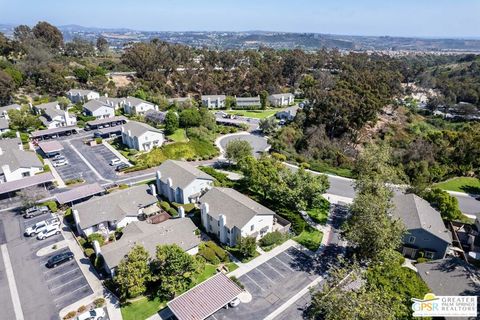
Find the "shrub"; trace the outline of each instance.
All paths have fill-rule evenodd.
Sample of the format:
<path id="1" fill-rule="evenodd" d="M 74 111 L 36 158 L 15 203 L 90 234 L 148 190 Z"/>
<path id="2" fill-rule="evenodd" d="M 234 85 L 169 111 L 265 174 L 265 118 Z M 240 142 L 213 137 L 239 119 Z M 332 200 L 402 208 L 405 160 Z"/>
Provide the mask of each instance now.
<path id="1" fill-rule="evenodd" d="M 86 311 L 87 310 L 86 306 L 82 305 L 83 306 L 80 306 L 77 310 L 78 313 L 82 313 Z"/>
<path id="2" fill-rule="evenodd" d="M 56 201 L 46 201 L 48 202 L 45 202 L 42 204 L 46 206 L 51 210 L 49 211 L 56 212 L 58 211 L 58 207 Z"/>
<path id="3" fill-rule="evenodd" d="M 278 153 L 274 152 L 271 153 L 273 154 L 271 154 L 273 158 L 277 159 L 279 161 L 286 161 L 287 157 L 283 154 Z"/>
<path id="4" fill-rule="evenodd" d="M 173 217 L 177 217 L 178 215 L 177 209 L 176 211 L 175 209 L 170 207 L 168 210 L 165 210 Z"/>
<path id="5" fill-rule="evenodd" d="M 67 313 L 63 318 L 65 320 L 71 319 L 75 317 L 76 316 L 76 312 L 75 311 L 71 311 Z"/>
<path id="6" fill-rule="evenodd" d="M 104 245 L 105 240 L 103 236 L 101 234 L 97 233 L 92 233 L 87 237 L 90 244 L 93 244 L 93 241 L 97 240 L 100 246 Z"/>
<path id="7" fill-rule="evenodd" d="M 95 139 L 96 144 L 102 144 L 103 140 L 103 139 L 99 137 Z"/>
<path id="8" fill-rule="evenodd" d="M 220 263 L 220 259 L 216 256 L 215 251 L 211 248 L 205 245 L 204 245 L 200 248 L 199 253 L 207 262 L 208 262 L 214 265 L 216 265 Z"/>
<path id="9" fill-rule="evenodd" d="M 226 252 L 214 242 L 210 240 L 205 243 L 205 245 L 214 251 L 215 255 L 219 258 L 221 262 L 225 262 L 228 261 L 228 256 Z"/>
<path id="10" fill-rule="evenodd" d="M 429 261 L 428 259 L 423 257 L 419 257 L 417 260 L 417 263 L 423 263 Z"/>
<path id="11" fill-rule="evenodd" d="M 161 201 L 160 203 L 160 207 L 166 211 L 167 211 L 171 208 L 168 202 L 165 201 Z"/>
<path id="12" fill-rule="evenodd" d="M 103 307 L 105 303 L 105 299 L 103 298 L 99 298 L 95 299 L 93 303 L 94 303 L 95 307 L 98 308 Z"/>
<path id="13" fill-rule="evenodd" d="M 277 213 L 282 217 L 288 220 L 291 224 L 291 228 L 292 232 L 298 235 L 303 232 L 306 226 L 306 221 L 301 217 L 299 213 L 293 212 L 289 210 L 285 209 L 280 209 Z"/>
<path id="14" fill-rule="evenodd" d="M 284 239 L 284 235 L 280 232 L 279 231 L 275 231 L 267 234 L 259 241 L 261 246 L 269 246 L 276 245 L 282 243 Z"/>
<path id="15" fill-rule="evenodd" d="M 79 239 L 78 237 L 78 241 L 80 245 L 80 246 L 85 247 L 85 246 L 87 242 L 84 238 L 80 237 Z"/>
<path id="16" fill-rule="evenodd" d="M 91 258 L 94 254 L 95 256 L 95 253 L 94 249 L 90 248 L 86 248 L 85 251 L 85 255 L 89 258 Z"/>

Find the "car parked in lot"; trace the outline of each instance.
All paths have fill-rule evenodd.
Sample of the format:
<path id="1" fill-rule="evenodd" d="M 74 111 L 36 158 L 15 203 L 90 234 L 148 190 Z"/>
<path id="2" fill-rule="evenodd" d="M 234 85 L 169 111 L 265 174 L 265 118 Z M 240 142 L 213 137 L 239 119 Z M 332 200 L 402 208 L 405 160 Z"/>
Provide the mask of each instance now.
<path id="1" fill-rule="evenodd" d="M 58 154 L 56 155 L 51 159 L 54 161 L 64 160 L 66 159 L 65 156 L 61 155 L 62 154 Z"/>
<path id="2" fill-rule="evenodd" d="M 38 222 L 32 226 L 26 228 L 24 232 L 26 236 L 33 236 L 47 229 L 48 226 L 60 226 L 60 219 L 56 217 L 55 217 L 48 219 Z"/>
<path id="3" fill-rule="evenodd" d="M 110 161 L 110 165 L 113 166 L 121 164 L 122 162 L 119 158 L 115 158 Z"/>
<path id="4" fill-rule="evenodd" d="M 123 163 L 119 164 L 118 167 L 117 165 L 115 169 L 118 173 L 118 171 L 121 171 L 127 168 L 129 168 L 129 165 L 125 163 Z"/>
<path id="5" fill-rule="evenodd" d="M 63 159 L 55 160 L 53 162 L 53 166 L 55 167 L 59 167 L 64 166 L 69 164 L 68 159 L 67 161 L 64 157 Z"/>
<path id="6" fill-rule="evenodd" d="M 66 252 L 54 255 L 47 260 L 46 266 L 49 268 L 53 268 L 57 266 L 73 259 L 74 258 L 74 254 L 72 252 L 68 251 L 69 252 Z"/>
<path id="7" fill-rule="evenodd" d="M 37 238 L 39 240 L 43 240 L 49 237 L 60 234 L 61 233 L 60 226 L 58 225 L 56 226 L 48 226 L 42 231 L 38 233 Z"/>
<path id="8" fill-rule="evenodd" d="M 35 207 L 28 208 L 25 212 L 23 216 L 23 217 L 27 219 L 42 215 L 50 212 L 49 208 L 46 206 L 33 206 Z"/>
<path id="9" fill-rule="evenodd" d="M 76 319 L 79 320 L 100 320 L 104 319 L 105 315 L 105 312 L 103 308 L 96 308 L 96 309 L 88 311 L 79 315 Z"/>

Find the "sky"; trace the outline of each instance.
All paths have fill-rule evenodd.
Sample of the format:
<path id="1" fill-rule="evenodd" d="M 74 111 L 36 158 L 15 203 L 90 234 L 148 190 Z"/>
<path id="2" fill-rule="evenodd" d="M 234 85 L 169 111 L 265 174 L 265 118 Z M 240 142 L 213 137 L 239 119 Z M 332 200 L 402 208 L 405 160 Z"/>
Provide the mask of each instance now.
<path id="1" fill-rule="evenodd" d="M 480 38 L 480 0 L 315 0 L 162 0 L 42 0 L 0 0 L 0 24 L 25 24 L 32 25 L 41 20 L 57 25 L 74 24 L 91 27 L 124 28 L 148 31 L 247 31 L 252 30 L 321 33 L 350 35 L 442 37 Z"/>

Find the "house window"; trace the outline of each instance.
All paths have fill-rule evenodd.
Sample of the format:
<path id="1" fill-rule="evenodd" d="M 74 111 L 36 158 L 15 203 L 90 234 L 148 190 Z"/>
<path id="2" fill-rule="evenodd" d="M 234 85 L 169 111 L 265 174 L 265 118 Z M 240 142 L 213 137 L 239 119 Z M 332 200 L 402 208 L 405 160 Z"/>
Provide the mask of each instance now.
<path id="1" fill-rule="evenodd" d="M 429 259 L 433 259 L 434 255 L 434 253 L 429 251 L 425 251 L 425 258 Z"/>
<path id="2" fill-rule="evenodd" d="M 414 236 L 410 236 L 408 240 L 409 243 L 412 244 L 415 242 L 416 238 Z"/>
<path id="3" fill-rule="evenodd" d="M 22 175 L 22 177 L 26 177 L 30 176 L 30 172 L 23 172 Z"/>
<path id="4" fill-rule="evenodd" d="M 254 225 L 251 225 L 251 231 L 254 231 Z"/>

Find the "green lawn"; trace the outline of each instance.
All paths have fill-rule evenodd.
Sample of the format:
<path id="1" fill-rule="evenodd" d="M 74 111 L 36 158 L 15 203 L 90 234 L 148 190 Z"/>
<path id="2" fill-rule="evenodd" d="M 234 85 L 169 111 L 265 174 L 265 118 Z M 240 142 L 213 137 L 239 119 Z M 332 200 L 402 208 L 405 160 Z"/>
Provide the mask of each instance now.
<path id="1" fill-rule="evenodd" d="M 187 136 L 186 135 L 185 129 L 181 128 L 179 128 L 172 134 L 167 136 L 167 138 L 175 142 L 187 142 L 188 140 Z"/>
<path id="2" fill-rule="evenodd" d="M 480 194 L 480 180 L 476 178 L 468 177 L 458 177 L 439 183 L 435 184 L 434 186 L 445 190 L 461 192 L 476 194 Z"/>
<path id="3" fill-rule="evenodd" d="M 354 175 L 351 169 L 347 168 L 334 167 L 329 165 L 329 164 L 321 162 L 311 162 L 313 163 L 308 163 L 310 164 L 310 168 L 308 169 L 315 171 L 323 173 L 331 174 L 336 175 L 343 177 L 350 178 L 354 178 Z"/>
<path id="4" fill-rule="evenodd" d="M 196 279 L 196 284 L 200 283 L 204 281 L 214 275 L 215 275 L 217 266 L 210 264 L 206 263 L 205 266 L 204 271 L 197 276 Z"/>
<path id="5" fill-rule="evenodd" d="M 283 110 L 283 108 L 276 108 L 278 109 L 257 110 L 232 110 L 224 111 L 229 114 L 230 114 L 252 118 L 263 119 L 271 116 L 275 114 L 279 111 Z"/>
<path id="6" fill-rule="evenodd" d="M 143 320 L 148 318 L 166 306 L 167 301 L 161 301 L 157 296 L 152 300 L 146 297 L 134 302 L 127 303 L 121 307 L 121 313 L 124 320 Z"/>
<path id="7" fill-rule="evenodd" d="M 319 247 L 321 243 L 323 235 L 320 231 L 311 227 L 307 227 L 301 234 L 293 238 L 295 241 L 312 251 L 316 251 Z"/>
<path id="8" fill-rule="evenodd" d="M 307 210 L 307 213 L 314 222 L 324 225 L 327 221 L 328 215 L 328 209 L 326 210 L 323 208 L 312 208 L 314 209 Z"/>

